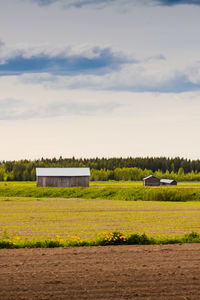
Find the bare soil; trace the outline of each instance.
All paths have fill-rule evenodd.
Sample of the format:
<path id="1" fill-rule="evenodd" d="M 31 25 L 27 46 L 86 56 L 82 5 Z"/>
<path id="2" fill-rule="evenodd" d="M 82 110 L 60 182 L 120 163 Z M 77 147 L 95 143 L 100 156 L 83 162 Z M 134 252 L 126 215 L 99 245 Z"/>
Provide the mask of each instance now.
<path id="1" fill-rule="evenodd" d="M 49 249 L 24 249 L 8 250 L 4 249 L 0 250 L 0 300 L 43 299 L 59 300 L 66 299 L 166 299 L 194 299 L 200 299 L 200 244 L 186 244 L 181 245 L 140 246 L 120 246 L 98 247 L 65 248 Z"/>

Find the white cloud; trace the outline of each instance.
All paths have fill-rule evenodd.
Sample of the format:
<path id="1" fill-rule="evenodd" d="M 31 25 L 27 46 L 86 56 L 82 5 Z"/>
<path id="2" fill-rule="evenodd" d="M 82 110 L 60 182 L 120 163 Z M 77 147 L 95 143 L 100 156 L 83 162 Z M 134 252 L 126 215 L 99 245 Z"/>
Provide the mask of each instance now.
<path id="1" fill-rule="evenodd" d="M 85 115 L 83 116 L 98 115 L 104 115 L 112 113 L 114 110 L 120 106 L 120 104 L 114 102 L 102 103 L 89 103 L 81 101 L 72 101 L 66 100 L 48 101 L 48 100 L 42 103 L 35 101 L 30 101 L 14 99 L 8 99 L 0 99 L 0 120 L 23 120 L 34 119 L 53 118 L 63 116 L 77 115 L 78 116 Z"/>
<path id="2" fill-rule="evenodd" d="M 154 57 L 148 57 L 134 63 L 126 63 L 118 70 L 113 69 L 112 72 L 99 76 L 98 72 L 95 74 L 82 74 L 74 76 L 72 73 L 70 76 L 61 76 L 45 74 L 41 75 L 42 74 L 34 75 L 35 74 L 23 75 L 18 79 L 24 83 L 28 83 L 43 84 L 44 88 L 65 89 L 77 89 L 100 90 L 126 91 L 141 92 L 152 92 L 171 93 L 169 92 L 179 93 L 196 90 L 200 89 L 199 83 L 200 79 L 199 66 L 198 62 L 191 65 L 176 66 L 173 62 L 159 55 Z"/>
<path id="3" fill-rule="evenodd" d="M 57 47 L 39 47 L 9 48 L 4 44 L 0 53 L 0 72 L 1 76 L 18 76 L 19 80 L 24 83 L 29 83 L 42 84 L 45 88 L 64 89 L 112 90 L 116 90 L 139 92 L 162 92 L 162 93 L 191 91 L 200 89 L 199 83 L 200 81 L 200 69 L 198 61 L 188 64 L 185 61 L 181 66 L 179 61 L 175 62 L 162 54 L 151 56 L 147 56 L 139 59 L 130 53 L 120 52 L 109 47 L 103 48 L 98 46 L 84 45 Z"/>

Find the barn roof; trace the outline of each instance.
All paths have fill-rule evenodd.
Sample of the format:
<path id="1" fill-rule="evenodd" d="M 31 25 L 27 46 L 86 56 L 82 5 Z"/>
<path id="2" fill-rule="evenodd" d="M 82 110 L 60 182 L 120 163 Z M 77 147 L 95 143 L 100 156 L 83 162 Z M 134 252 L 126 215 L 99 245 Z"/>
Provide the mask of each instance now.
<path id="1" fill-rule="evenodd" d="M 163 183 L 170 184 L 175 181 L 172 179 L 161 179 L 160 182 Z"/>
<path id="2" fill-rule="evenodd" d="M 88 168 L 36 168 L 36 176 L 90 176 L 90 169 Z"/>
<path id="3" fill-rule="evenodd" d="M 142 179 L 145 180 L 146 180 L 150 178 L 154 178 L 159 179 L 155 177 L 156 176 L 150 175 Z"/>

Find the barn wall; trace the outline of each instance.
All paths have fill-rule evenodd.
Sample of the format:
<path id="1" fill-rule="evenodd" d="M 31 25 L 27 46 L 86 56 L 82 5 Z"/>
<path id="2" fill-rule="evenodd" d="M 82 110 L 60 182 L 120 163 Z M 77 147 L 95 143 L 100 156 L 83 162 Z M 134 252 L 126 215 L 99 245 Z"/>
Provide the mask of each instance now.
<path id="1" fill-rule="evenodd" d="M 178 182 L 174 181 L 170 184 L 173 185 L 177 185 L 177 183 Z"/>
<path id="2" fill-rule="evenodd" d="M 40 187 L 72 187 L 76 186 L 89 187 L 89 176 L 48 176 L 38 176 L 37 179 L 37 186 Z"/>
<path id="3" fill-rule="evenodd" d="M 160 180 L 157 178 L 149 178 L 145 180 L 144 181 L 144 186 L 160 186 Z"/>

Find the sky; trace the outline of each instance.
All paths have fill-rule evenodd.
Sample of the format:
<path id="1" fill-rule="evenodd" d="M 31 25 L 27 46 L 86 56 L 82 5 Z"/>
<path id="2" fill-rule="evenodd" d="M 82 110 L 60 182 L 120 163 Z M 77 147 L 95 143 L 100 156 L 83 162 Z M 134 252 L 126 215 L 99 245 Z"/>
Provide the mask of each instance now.
<path id="1" fill-rule="evenodd" d="M 199 159 L 200 140 L 197 135 L 200 125 L 200 41 L 199 33 L 200 23 L 200 0 L 0 0 L 0 160 L 37 159 L 43 157 L 115 157 L 178 156 L 191 159 Z"/>

